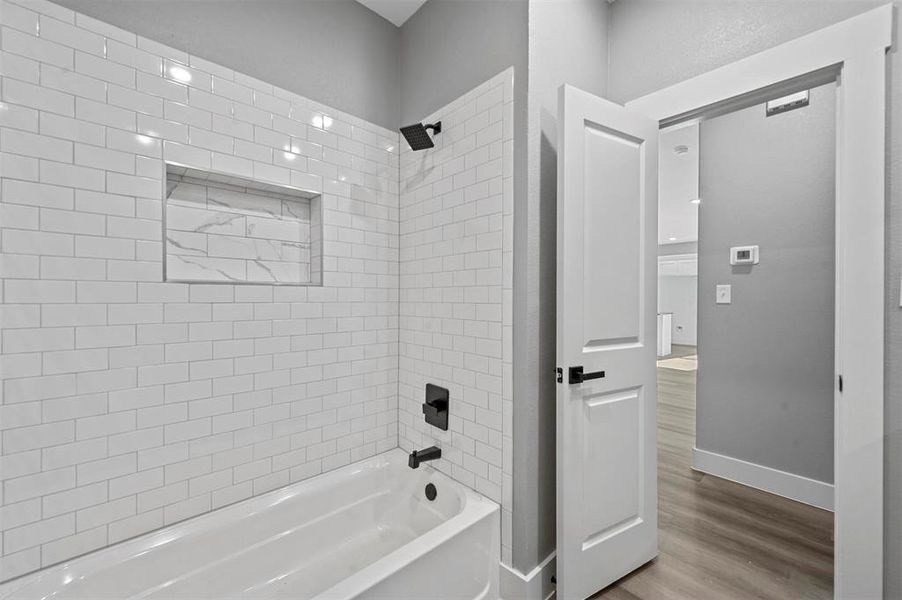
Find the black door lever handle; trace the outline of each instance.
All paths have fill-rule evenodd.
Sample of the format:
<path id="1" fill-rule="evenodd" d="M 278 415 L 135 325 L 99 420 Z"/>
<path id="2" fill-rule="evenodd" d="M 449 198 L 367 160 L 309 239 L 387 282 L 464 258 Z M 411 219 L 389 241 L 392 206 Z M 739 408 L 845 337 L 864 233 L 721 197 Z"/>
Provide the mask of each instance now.
<path id="1" fill-rule="evenodd" d="M 584 366 L 570 366 L 569 371 L 568 384 L 574 384 L 583 383 L 584 381 L 603 378 L 605 377 L 605 371 L 599 371 L 584 373 Z"/>

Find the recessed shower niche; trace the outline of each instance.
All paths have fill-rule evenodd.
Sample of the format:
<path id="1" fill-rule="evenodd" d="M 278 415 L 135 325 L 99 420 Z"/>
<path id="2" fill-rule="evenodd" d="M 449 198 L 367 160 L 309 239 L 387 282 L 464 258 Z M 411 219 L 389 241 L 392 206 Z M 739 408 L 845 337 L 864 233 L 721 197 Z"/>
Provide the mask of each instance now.
<path id="1" fill-rule="evenodd" d="M 167 164 L 166 190 L 164 220 L 164 277 L 165 281 L 290 285 L 322 285 L 322 227 L 321 200 L 320 195 L 300 190 L 202 170 Z"/>

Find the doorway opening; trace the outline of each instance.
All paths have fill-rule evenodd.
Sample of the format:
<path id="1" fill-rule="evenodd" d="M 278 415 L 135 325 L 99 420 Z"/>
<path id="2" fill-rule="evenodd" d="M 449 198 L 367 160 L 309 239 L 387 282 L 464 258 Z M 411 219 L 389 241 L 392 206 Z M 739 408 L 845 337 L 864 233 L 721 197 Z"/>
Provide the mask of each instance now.
<path id="1" fill-rule="evenodd" d="M 833 597 L 833 457 L 835 230 L 835 83 L 804 90 L 806 103 L 793 110 L 768 115 L 767 105 L 782 100 L 766 98 L 751 106 L 663 129 L 659 136 L 657 433 L 659 553 L 657 559 L 613 585 L 598 597 L 608 598 L 627 591 L 644 598 L 652 588 L 675 588 L 693 597 Z"/>
<path id="2" fill-rule="evenodd" d="M 834 83 L 835 87 L 835 281 L 832 291 L 834 318 L 833 408 L 834 536 L 834 597 L 881 597 L 883 576 L 884 304 L 885 216 L 885 51 L 892 43 L 892 5 L 887 5 L 619 106 L 567 85 L 560 88 L 558 161 L 557 338 L 558 371 L 557 416 L 557 537 L 555 567 L 558 593 L 563 597 L 588 597 L 654 559 L 660 552 L 658 524 L 656 330 L 658 140 L 661 128 L 736 112 L 771 99 Z M 776 264 L 751 240 L 729 247 L 729 267 L 756 268 L 754 258 L 759 255 L 762 266 Z M 698 370 L 703 382 L 709 362 L 702 328 L 699 340 Z M 733 292 L 743 292 L 715 282 L 715 298 L 730 303 Z M 676 586 L 699 573 L 670 568 Z M 738 364 L 755 377 L 755 361 Z M 562 373 L 576 370 L 583 376 L 564 380 Z M 657 587 L 644 594 L 659 598 L 664 593 Z M 723 557 L 714 551 L 707 559 L 716 562 Z M 779 163 L 793 167 L 795 156 Z"/>

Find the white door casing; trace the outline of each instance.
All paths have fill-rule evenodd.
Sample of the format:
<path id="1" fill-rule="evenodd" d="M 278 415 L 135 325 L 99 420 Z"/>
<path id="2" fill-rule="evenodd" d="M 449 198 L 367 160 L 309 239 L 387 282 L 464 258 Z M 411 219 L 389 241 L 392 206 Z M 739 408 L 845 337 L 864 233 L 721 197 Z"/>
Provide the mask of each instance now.
<path id="1" fill-rule="evenodd" d="M 834 596 L 843 599 L 878 599 L 883 597 L 884 559 L 884 403 L 885 201 L 886 51 L 893 43 L 893 4 L 886 4 L 825 28 L 628 102 L 627 107 L 663 123 L 728 104 L 764 89 L 773 89 L 794 81 L 824 82 L 820 75 L 828 71 L 837 82 L 836 215 L 836 371 L 843 379 L 843 390 L 837 385 L 835 396 L 834 489 Z"/>
<path id="2" fill-rule="evenodd" d="M 559 91 L 559 118 L 557 232 L 557 359 L 560 370 L 557 397 L 557 595 L 566 600 L 588 597 L 657 555 L 656 400 L 657 170 L 658 122 L 639 113 L 566 85 Z M 582 367 L 585 381 L 571 383 L 570 367 Z"/>

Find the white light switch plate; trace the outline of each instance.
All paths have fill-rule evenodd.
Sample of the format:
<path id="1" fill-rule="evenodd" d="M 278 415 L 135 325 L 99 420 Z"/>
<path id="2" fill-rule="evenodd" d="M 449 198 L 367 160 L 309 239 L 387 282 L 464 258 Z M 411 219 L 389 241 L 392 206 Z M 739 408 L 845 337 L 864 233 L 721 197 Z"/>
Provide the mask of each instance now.
<path id="1" fill-rule="evenodd" d="M 731 285 L 728 284 L 724 285 L 716 285 L 716 304 L 731 304 Z"/>

